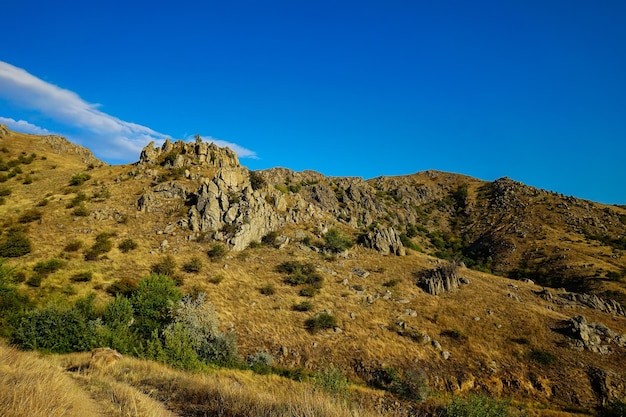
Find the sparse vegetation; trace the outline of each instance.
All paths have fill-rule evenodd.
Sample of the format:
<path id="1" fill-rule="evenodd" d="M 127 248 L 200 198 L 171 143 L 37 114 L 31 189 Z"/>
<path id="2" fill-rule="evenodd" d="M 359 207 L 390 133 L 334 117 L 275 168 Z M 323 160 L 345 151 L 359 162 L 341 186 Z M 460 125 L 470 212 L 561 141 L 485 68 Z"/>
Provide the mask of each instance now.
<path id="1" fill-rule="evenodd" d="M 110 233 L 102 233 L 97 236 L 94 244 L 89 250 L 85 252 L 85 259 L 89 261 L 94 261 L 100 259 L 101 256 L 107 253 L 112 249 L 113 245 L 110 238 L 114 235 Z"/>
<path id="2" fill-rule="evenodd" d="M 188 273 L 200 273 L 202 269 L 203 265 L 202 261 L 197 257 L 193 257 L 193 258 L 183 265 L 183 271 L 187 272 Z"/>
<path id="3" fill-rule="evenodd" d="M 80 173 L 73 175 L 70 180 L 69 183 L 70 186 L 79 186 L 81 185 L 90 179 L 92 179 L 90 175 L 86 173 Z"/>
<path id="4" fill-rule="evenodd" d="M 261 174 L 255 171 L 249 171 L 249 179 L 253 190 L 258 190 L 263 188 L 267 186 L 267 184 L 265 180 Z"/>
<path id="5" fill-rule="evenodd" d="M 23 256 L 31 252 L 31 242 L 27 235 L 19 228 L 11 228 L 4 234 L 0 240 L 0 257 L 13 258 Z"/>
<path id="6" fill-rule="evenodd" d="M 459 397 L 455 397 L 451 403 L 446 408 L 445 413 L 445 417 L 506 417 L 513 415 L 509 412 L 509 407 L 507 403 L 484 395 L 471 395 L 466 398 Z"/>
<path id="7" fill-rule="evenodd" d="M 316 333 L 322 330 L 331 329 L 337 326 L 337 322 L 336 318 L 332 315 L 326 312 L 321 312 L 315 316 L 306 320 L 305 322 L 305 326 L 308 331 L 312 333 Z"/>
<path id="8" fill-rule="evenodd" d="M 30 209 L 26 211 L 19 216 L 18 221 L 20 223 L 29 223 L 40 220 L 42 218 L 43 214 L 40 210 L 33 208 L 35 209 Z"/>
<path id="9" fill-rule="evenodd" d="M 83 247 L 83 242 L 79 240 L 71 240 L 71 241 L 67 243 L 63 250 L 66 252 L 75 252 L 79 250 Z"/>
<path id="10" fill-rule="evenodd" d="M 299 303 L 292 306 L 292 309 L 295 311 L 305 312 L 313 309 L 313 303 L 309 301 L 304 301 Z"/>
<path id="11" fill-rule="evenodd" d="M 276 290 L 273 284 L 270 283 L 265 285 L 260 288 L 259 287 L 259 292 L 263 295 L 264 295 L 268 296 L 273 295 L 276 293 Z"/>
<path id="12" fill-rule="evenodd" d="M 131 251 L 137 248 L 138 244 L 131 238 L 126 238 L 118 244 L 118 248 L 122 253 L 126 253 Z"/>
<path id="13" fill-rule="evenodd" d="M 227 251 L 226 247 L 223 244 L 219 243 L 214 243 L 210 248 L 207 254 L 212 261 L 218 261 L 220 260 L 226 255 Z"/>
<path id="14" fill-rule="evenodd" d="M 338 229 L 333 228 L 328 231 L 324 237 L 325 241 L 325 248 L 332 252 L 342 252 L 354 246 L 354 241 L 349 237 L 340 232 Z"/>

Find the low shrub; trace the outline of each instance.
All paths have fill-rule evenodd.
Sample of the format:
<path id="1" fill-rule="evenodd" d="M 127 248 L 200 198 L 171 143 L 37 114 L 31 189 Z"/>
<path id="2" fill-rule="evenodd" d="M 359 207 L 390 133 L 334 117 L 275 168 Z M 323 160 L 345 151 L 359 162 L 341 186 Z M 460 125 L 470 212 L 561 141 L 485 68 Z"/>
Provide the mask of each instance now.
<path id="1" fill-rule="evenodd" d="M 354 246 L 354 241 L 350 237 L 343 235 L 338 229 L 334 228 L 329 230 L 324 237 L 325 243 L 325 248 L 330 251 L 337 253 L 342 252 Z"/>
<path id="2" fill-rule="evenodd" d="M 339 368 L 333 365 L 329 366 L 326 366 L 314 373 L 313 378 L 313 384 L 316 389 L 320 389 L 331 395 L 343 400 L 348 399 L 348 380 Z"/>
<path id="3" fill-rule="evenodd" d="M 305 326 L 308 331 L 312 333 L 316 333 L 319 331 L 327 329 L 331 329 L 337 326 L 337 322 L 336 318 L 332 315 L 326 312 L 321 312 L 315 316 L 306 320 L 305 322 Z"/>
<path id="4" fill-rule="evenodd" d="M 0 241 L 0 257 L 10 258 L 23 256 L 31 252 L 31 243 L 27 235 L 19 229 L 10 229 L 3 237 Z"/>
<path id="5" fill-rule="evenodd" d="M 276 292 L 274 285 L 270 283 L 270 284 L 265 285 L 259 289 L 259 291 L 262 295 L 271 296 L 269 295 L 274 295 Z"/>
<path id="6" fill-rule="evenodd" d="M 69 242 L 68 242 L 64 248 L 63 250 L 66 252 L 75 252 L 82 248 L 83 244 L 83 242 L 79 240 L 73 240 Z"/>
<path id="7" fill-rule="evenodd" d="M 249 171 L 249 179 L 253 190 L 258 190 L 263 188 L 267 186 L 267 182 L 266 181 L 261 174 L 255 171 Z"/>
<path id="8" fill-rule="evenodd" d="M 118 248 L 122 253 L 126 253 L 137 248 L 137 243 L 131 238 L 127 238 L 118 244 Z"/>
<path id="9" fill-rule="evenodd" d="M 207 253 L 207 254 L 212 261 L 217 261 L 221 259 L 226 255 L 227 251 L 226 247 L 222 244 L 218 243 L 214 243 L 211 247 Z"/>
<path id="10" fill-rule="evenodd" d="M 137 287 L 137 282 L 130 278 L 121 278 L 109 285 L 105 292 L 115 296 L 120 295 L 129 297 Z"/>
<path id="11" fill-rule="evenodd" d="M 40 210 L 36 209 L 29 209 L 22 213 L 18 218 L 18 222 L 21 223 L 29 223 L 40 220 L 41 219 L 43 214 Z"/>
<path id="12" fill-rule="evenodd" d="M 62 260 L 54 258 L 47 261 L 41 261 L 35 264 L 33 268 L 34 272 L 41 276 L 46 276 L 51 274 L 57 271 L 63 267 L 64 263 Z"/>
<path id="13" fill-rule="evenodd" d="M 90 215 L 90 211 L 89 210 L 85 205 L 84 203 L 80 203 L 82 204 L 77 205 L 72 212 L 72 215 L 79 217 L 86 217 Z"/>
<path id="14" fill-rule="evenodd" d="M 70 180 L 69 183 L 70 186 L 78 186 L 91 179 L 91 175 L 84 173 L 80 173 L 73 175 Z"/>
<path id="15" fill-rule="evenodd" d="M 216 285 L 220 283 L 224 280 L 225 277 L 221 274 L 216 274 L 208 279 L 208 282 L 212 284 Z"/>
<path id="16" fill-rule="evenodd" d="M 113 245 L 110 239 L 115 234 L 107 233 L 102 233 L 97 236 L 94 244 L 85 254 L 85 259 L 92 261 L 97 260 L 103 255 L 107 253 L 112 249 Z"/>
<path id="17" fill-rule="evenodd" d="M 303 302 L 296 304 L 292 306 L 292 310 L 297 311 L 304 312 L 309 311 L 313 309 L 313 303 L 309 301 L 303 301 Z"/>
<path id="18" fill-rule="evenodd" d="M 0 187 L 0 197 L 4 197 L 9 196 L 11 195 L 12 191 L 10 188 L 6 187 L 2 187 L 1 189 Z"/>
<path id="19" fill-rule="evenodd" d="M 300 296 L 307 297 L 313 297 L 320 292 L 318 288 L 311 285 L 307 285 L 300 289 L 299 294 Z"/>
<path id="20" fill-rule="evenodd" d="M 247 359 L 248 366 L 256 373 L 261 374 L 268 374 L 272 372 L 272 367 L 274 359 L 271 354 L 264 350 L 259 350 L 253 354 L 249 355 Z"/>
<path id="21" fill-rule="evenodd" d="M 599 412 L 599 417 L 622 417 L 626 416 L 626 401 L 616 399 L 612 399 L 607 405 L 600 407 Z"/>
<path id="22" fill-rule="evenodd" d="M 555 362 L 557 358 L 554 354 L 540 349 L 532 349 L 529 353 L 529 359 L 539 364 L 543 365 L 548 366 Z"/>
<path id="23" fill-rule="evenodd" d="M 176 263 L 175 259 L 171 256 L 167 255 L 159 262 L 151 266 L 151 273 L 158 275 L 162 275 L 172 277 L 176 274 Z"/>
<path id="24" fill-rule="evenodd" d="M 183 271 L 187 272 L 188 273 L 197 273 L 201 272 L 202 268 L 203 265 L 201 260 L 197 257 L 193 257 L 191 260 L 183 265 Z"/>
<path id="25" fill-rule="evenodd" d="M 80 272 L 75 274 L 70 277 L 71 282 L 88 282 L 92 280 L 93 274 L 91 271 L 87 271 L 83 272 Z"/>

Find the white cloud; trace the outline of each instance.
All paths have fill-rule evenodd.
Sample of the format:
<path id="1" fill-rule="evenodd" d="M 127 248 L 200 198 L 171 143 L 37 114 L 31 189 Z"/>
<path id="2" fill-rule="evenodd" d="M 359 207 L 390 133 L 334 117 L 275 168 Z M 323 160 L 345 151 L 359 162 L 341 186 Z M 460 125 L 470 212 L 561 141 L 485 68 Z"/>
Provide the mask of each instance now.
<path id="1" fill-rule="evenodd" d="M 37 111 L 56 122 L 61 123 L 79 131 L 81 142 L 89 142 L 88 146 L 101 158 L 130 161 L 137 159 L 142 148 L 151 141 L 161 142 L 168 136 L 136 123 L 127 122 L 98 110 L 97 105 L 88 103 L 73 92 L 48 83 L 13 65 L 0 61 L 0 96 L 24 108 Z M 256 154 L 252 151 L 231 143 L 212 139 L 219 147 L 221 142 L 230 147 L 242 157 L 255 158 Z M 25 121 L 14 122 L 23 123 L 36 127 Z"/>
<path id="2" fill-rule="evenodd" d="M 5 124 L 9 129 L 26 133 L 41 135 L 47 135 L 53 133 L 46 129 L 35 125 L 23 120 L 15 120 L 11 118 L 1 117 L 0 115 L 0 124 Z"/>

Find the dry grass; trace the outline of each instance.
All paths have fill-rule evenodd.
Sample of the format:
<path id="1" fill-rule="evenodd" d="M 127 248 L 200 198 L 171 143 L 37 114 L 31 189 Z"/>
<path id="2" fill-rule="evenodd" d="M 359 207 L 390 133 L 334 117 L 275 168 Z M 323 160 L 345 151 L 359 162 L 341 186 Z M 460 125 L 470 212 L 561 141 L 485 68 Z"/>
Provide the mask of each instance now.
<path id="1" fill-rule="evenodd" d="M 88 417 L 101 415 L 98 405 L 83 391 L 79 388 L 75 382 L 57 366 L 35 354 L 21 352 L 0 344 L 0 406 L 1 414 L 5 417 L 65 417 L 69 416 Z"/>

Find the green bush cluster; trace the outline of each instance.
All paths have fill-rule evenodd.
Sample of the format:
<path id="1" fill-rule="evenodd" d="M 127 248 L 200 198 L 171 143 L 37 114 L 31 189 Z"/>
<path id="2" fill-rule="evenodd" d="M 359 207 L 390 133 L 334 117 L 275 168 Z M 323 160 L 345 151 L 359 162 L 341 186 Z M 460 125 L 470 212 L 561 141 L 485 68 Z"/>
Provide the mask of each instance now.
<path id="1" fill-rule="evenodd" d="M 348 380 L 339 368 L 333 365 L 324 367 L 313 374 L 313 384 L 316 389 L 322 390 L 342 400 L 347 400 L 349 395 L 348 388 Z"/>
<path id="2" fill-rule="evenodd" d="M 137 243 L 131 238 L 126 238 L 118 244 L 118 248 L 122 253 L 126 253 L 137 248 Z"/>
<path id="3" fill-rule="evenodd" d="M 37 262 L 33 267 L 33 271 L 37 273 L 38 275 L 43 276 L 47 276 L 59 270 L 64 266 L 64 262 L 62 260 L 55 258 L 49 259 L 51 260 Z"/>
<path id="4" fill-rule="evenodd" d="M 266 187 L 267 186 L 267 182 L 266 181 L 261 174 L 255 171 L 249 171 L 249 179 L 253 190 L 258 190 Z"/>
<path id="5" fill-rule="evenodd" d="M 306 329 L 311 333 L 316 333 L 322 330 L 331 329 L 337 326 L 337 322 L 336 318 L 332 315 L 326 312 L 321 312 L 313 317 L 306 320 L 305 325 Z"/>
<path id="6" fill-rule="evenodd" d="M 218 243 L 214 243 L 210 248 L 207 254 L 212 261 L 217 261 L 221 259 L 226 255 L 227 251 L 226 247 L 222 244 Z"/>
<path id="7" fill-rule="evenodd" d="M 23 256 L 31 252 L 32 249 L 30 240 L 21 228 L 11 228 L 3 235 L 0 241 L 0 257 L 10 258 Z"/>
<path id="8" fill-rule="evenodd" d="M 512 415 L 510 412 L 508 403 L 494 398 L 483 395 L 471 395 L 466 398 L 459 397 L 455 397 L 451 403 L 445 408 L 445 417 L 507 417 Z"/>
<path id="9" fill-rule="evenodd" d="M 85 252 L 85 259 L 90 261 L 94 261 L 99 259 L 103 255 L 107 253 L 112 249 L 113 245 L 110 238 L 115 235 L 112 233 L 102 233 L 96 236 L 95 242 L 89 250 Z"/>
<path id="10" fill-rule="evenodd" d="M 354 240 L 351 238 L 342 234 L 338 229 L 334 228 L 328 231 L 324 237 L 325 243 L 325 249 L 330 250 L 328 251 L 339 253 L 351 248 L 354 244 Z"/>
<path id="11" fill-rule="evenodd" d="M 183 270 L 188 273 L 197 273 L 201 272 L 203 265 L 201 260 L 197 257 L 193 257 L 191 260 L 183 265 Z"/>
<path id="12" fill-rule="evenodd" d="M 306 297 L 312 297 L 317 294 L 323 285 L 323 277 L 316 271 L 316 267 L 310 263 L 304 263 L 297 261 L 287 261 L 280 264 L 276 267 L 276 271 L 288 275 L 284 280 L 285 283 L 292 286 L 305 285 L 299 290 L 299 295 Z"/>
<path id="13" fill-rule="evenodd" d="M 79 186 L 90 179 L 92 179 L 90 175 L 86 173 L 78 173 L 74 175 L 70 178 L 69 185 L 71 186 Z"/>

